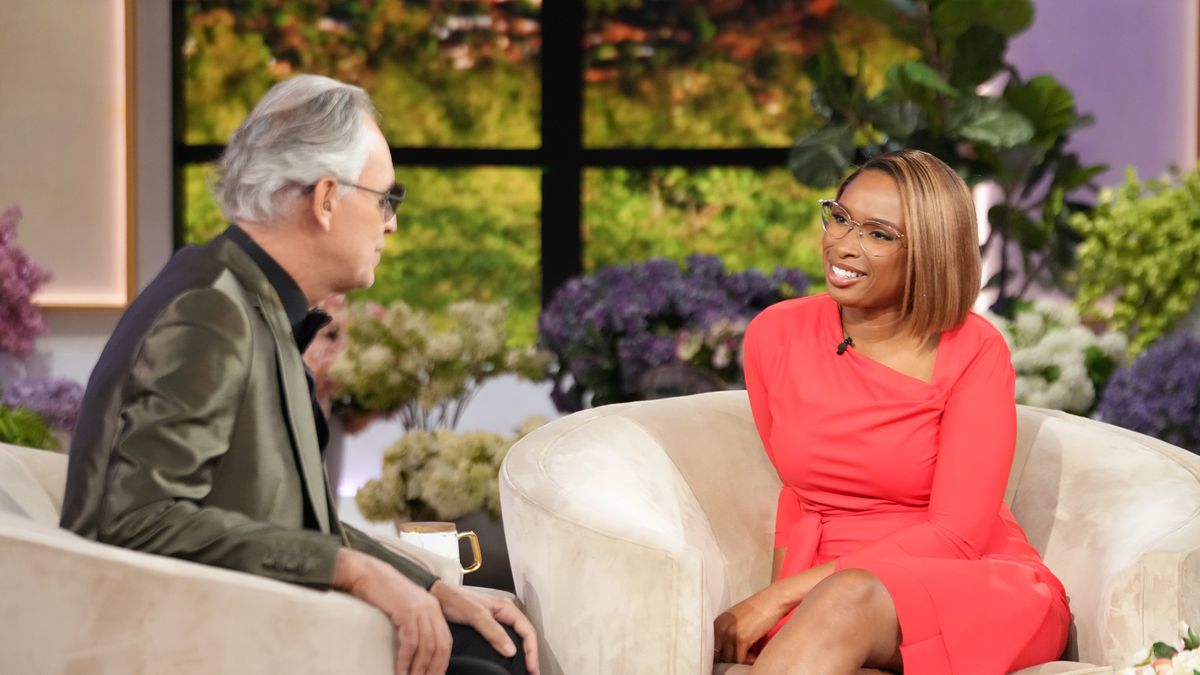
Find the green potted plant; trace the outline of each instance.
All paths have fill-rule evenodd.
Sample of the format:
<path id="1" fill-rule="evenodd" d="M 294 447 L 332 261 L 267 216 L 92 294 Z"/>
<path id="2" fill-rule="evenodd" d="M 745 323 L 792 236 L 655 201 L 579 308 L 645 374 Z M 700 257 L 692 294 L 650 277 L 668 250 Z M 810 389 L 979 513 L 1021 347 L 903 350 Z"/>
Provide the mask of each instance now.
<path id="1" fill-rule="evenodd" d="M 1075 214 L 1071 222 L 1084 238 L 1077 251 L 1077 305 L 1083 315 L 1108 321 L 1130 338 L 1130 352 L 1135 355 L 1175 327 L 1195 307 L 1200 294 L 1200 191 L 1200 173 L 1196 170 L 1157 180 L 1139 181 L 1134 171 L 1129 168 L 1124 185 L 1117 188 L 1103 190 L 1095 212 Z"/>
<path id="2" fill-rule="evenodd" d="M 1029 27 L 1034 14 L 1030 0 L 842 0 L 843 7 L 880 22 L 911 48 L 912 58 L 892 65 L 883 76 L 865 71 L 863 55 L 844 52 L 833 37 L 826 37 L 824 49 L 808 61 L 807 72 L 813 83 L 813 111 L 825 118 L 828 124 L 796 140 L 789 164 L 800 182 L 816 187 L 835 185 L 849 168 L 878 153 L 905 147 L 928 151 L 954 167 L 970 185 L 988 181 L 1000 187 L 1001 199 L 989 210 L 990 233 L 983 250 L 998 249 L 1000 269 L 987 283 L 1000 293 L 995 307 L 1004 313 L 1036 283 L 1057 284 L 1071 267 L 1076 236 L 1070 225 L 1072 215 L 1090 208 L 1072 196 L 1080 188 L 1093 188 L 1092 179 L 1106 168 L 1100 165 L 1085 165 L 1066 147 L 1071 133 L 1091 122 L 1091 117 L 1077 113 L 1072 92 L 1048 74 L 1026 79 L 1004 58 L 1010 38 Z M 985 82 L 999 90 L 995 96 L 978 93 Z M 1019 266 L 1012 251 L 1020 250 Z"/>

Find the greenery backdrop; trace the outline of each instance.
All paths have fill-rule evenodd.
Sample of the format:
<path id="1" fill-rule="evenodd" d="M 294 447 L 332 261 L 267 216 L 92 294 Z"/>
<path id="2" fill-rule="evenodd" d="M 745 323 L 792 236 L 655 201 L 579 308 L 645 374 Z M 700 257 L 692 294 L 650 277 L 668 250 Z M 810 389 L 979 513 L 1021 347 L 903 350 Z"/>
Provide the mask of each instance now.
<path id="1" fill-rule="evenodd" d="M 379 108 L 385 135 L 395 147 L 537 148 L 540 144 L 541 48 L 540 1 L 442 0 L 243 0 L 177 0 L 186 29 L 182 46 L 185 144 L 222 144 L 269 86 L 299 72 L 323 73 L 365 87 Z M 833 0 L 799 3 L 788 0 L 584 0 L 584 144 L 589 147 L 783 147 L 822 121 L 809 104 L 813 87 L 803 68 L 831 33 L 841 44 L 860 48 L 864 81 L 881 87 L 889 65 L 916 53 L 881 23 L 841 9 Z M 799 185 L 786 171 L 725 167 L 667 167 L 652 169 L 616 168 L 584 171 L 583 223 L 547 223 L 548 227 L 583 227 L 585 270 L 658 256 L 678 261 L 695 252 L 720 256 L 731 271 L 800 268 L 819 280 L 817 198 L 827 195 Z M 445 169 L 401 167 L 397 174 L 410 193 L 372 288 L 360 295 L 383 303 L 400 299 L 421 310 L 440 311 L 457 299 L 510 302 L 509 331 L 515 343 L 534 342 L 540 302 L 540 176 L 537 169 L 489 167 Z M 205 187 L 206 165 L 184 168 L 183 243 L 204 242 L 226 225 Z"/>

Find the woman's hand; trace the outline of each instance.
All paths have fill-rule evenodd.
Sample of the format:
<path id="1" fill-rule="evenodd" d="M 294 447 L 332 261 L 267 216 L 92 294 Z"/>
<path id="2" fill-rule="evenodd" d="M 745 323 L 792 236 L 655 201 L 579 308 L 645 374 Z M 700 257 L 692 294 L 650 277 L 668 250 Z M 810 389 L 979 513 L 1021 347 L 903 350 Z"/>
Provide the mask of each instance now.
<path id="1" fill-rule="evenodd" d="M 738 603 L 716 618 L 714 623 L 715 643 L 715 662 L 744 664 L 753 662 L 748 656 L 748 651 L 752 645 L 766 635 L 792 607 L 776 601 L 775 584 Z"/>
<path id="2" fill-rule="evenodd" d="M 777 579 L 764 589 L 732 607 L 717 618 L 714 623 L 716 662 L 753 663 L 753 657 L 747 658 L 748 650 L 790 611 L 801 603 L 804 598 L 815 586 L 834 572 L 835 563 L 831 561 L 778 580 Z M 772 575 L 778 575 L 778 562 L 782 556 L 776 555 L 777 566 Z"/>

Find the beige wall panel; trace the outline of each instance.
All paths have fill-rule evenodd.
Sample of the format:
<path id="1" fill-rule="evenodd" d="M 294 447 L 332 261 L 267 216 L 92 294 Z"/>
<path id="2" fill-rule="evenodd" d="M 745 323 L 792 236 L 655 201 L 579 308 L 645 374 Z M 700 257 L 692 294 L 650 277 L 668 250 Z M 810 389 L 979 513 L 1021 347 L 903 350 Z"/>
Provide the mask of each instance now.
<path id="1" fill-rule="evenodd" d="M 18 230 L 18 241 L 38 263 L 52 271 L 54 279 L 43 288 L 38 300 L 45 306 L 123 307 L 129 299 L 132 225 L 128 209 L 127 152 L 128 148 L 126 70 L 126 0 L 0 0 L 0 209 L 17 202 L 25 213 Z"/>

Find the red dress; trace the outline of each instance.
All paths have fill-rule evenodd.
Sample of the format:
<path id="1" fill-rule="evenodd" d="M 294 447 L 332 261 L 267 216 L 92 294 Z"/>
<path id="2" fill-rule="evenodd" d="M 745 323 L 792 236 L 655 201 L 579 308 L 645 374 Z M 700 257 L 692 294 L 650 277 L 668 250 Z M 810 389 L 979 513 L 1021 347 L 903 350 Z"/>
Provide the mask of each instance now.
<path id="1" fill-rule="evenodd" d="M 895 603 L 903 636 L 901 648 L 905 675 L 999 675 L 1058 658 L 1064 648 L 1070 616 L 1063 587 L 1043 563 L 1002 500 L 1015 448 L 1014 374 L 1007 346 L 998 331 L 979 315 L 970 314 L 962 326 L 941 334 L 931 383 L 907 376 L 853 350 L 836 353 L 842 334 L 837 303 L 825 294 L 778 303 L 752 321 L 745 338 L 745 375 L 754 418 L 768 455 L 784 482 L 777 508 L 775 547 L 786 549 L 781 575 L 787 576 L 833 560 L 837 570 L 860 567 L 881 579 Z"/>

